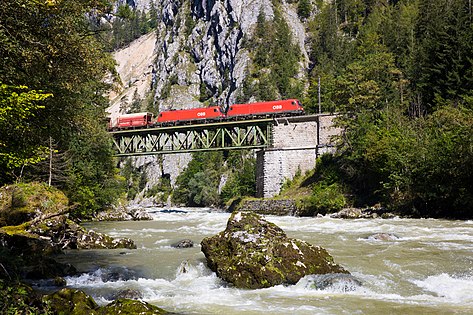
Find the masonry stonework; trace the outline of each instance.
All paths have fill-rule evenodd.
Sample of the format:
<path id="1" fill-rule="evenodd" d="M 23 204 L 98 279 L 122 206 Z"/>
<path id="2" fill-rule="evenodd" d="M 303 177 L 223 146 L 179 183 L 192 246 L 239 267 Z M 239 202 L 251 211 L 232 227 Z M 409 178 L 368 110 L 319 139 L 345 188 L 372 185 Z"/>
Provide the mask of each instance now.
<path id="1" fill-rule="evenodd" d="M 292 119 L 277 119 L 273 126 L 271 147 L 257 152 L 257 193 L 258 197 L 270 198 L 276 196 L 280 191 L 285 180 L 292 179 L 297 172 L 305 173 L 315 167 L 316 158 L 323 153 L 333 151 L 333 146 L 331 140 L 332 136 L 337 134 L 341 131 L 333 126 L 333 115 L 316 115 L 312 116 L 305 116 L 302 120 Z"/>

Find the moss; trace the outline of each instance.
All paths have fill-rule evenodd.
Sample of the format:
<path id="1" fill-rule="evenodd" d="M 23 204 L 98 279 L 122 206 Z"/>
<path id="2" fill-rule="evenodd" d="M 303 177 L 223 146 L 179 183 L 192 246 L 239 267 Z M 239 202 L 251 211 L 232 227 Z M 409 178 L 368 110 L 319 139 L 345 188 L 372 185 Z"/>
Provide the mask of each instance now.
<path id="1" fill-rule="evenodd" d="M 30 286 L 16 282 L 8 282 L 0 279 L 0 311 L 3 314 L 54 314 L 54 313 L 47 304 L 42 302 L 39 294 L 36 293 Z"/>
<path id="2" fill-rule="evenodd" d="M 0 312 L 7 314 L 55 314 L 82 315 L 86 314 L 93 315 L 113 315 L 117 314 L 130 315 L 134 314 L 151 315 L 171 314 L 162 309 L 147 303 L 135 300 L 119 299 L 105 306 L 99 307 L 92 297 L 82 291 L 74 289 L 66 288 L 42 297 L 29 286 L 25 284 L 14 282 L 6 282 L 0 278 Z"/>
<path id="3" fill-rule="evenodd" d="M 94 300 L 89 296 L 82 291 L 74 289 L 65 288 L 61 290 L 43 298 L 44 302 L 49 304 L 58 314 L 68 314 L 72 315 L 89 314 L 99 314 L 94 310 L 98 309 L 98 306 Z"/>
<path id="4" fill-rule="evenodd" d="M 113 315 L 117 314 L 128 315 L 142 314 L 143 315 L 155 315 L 168 314 L 170 313 L 160 308 L 145 302 L 133 300 L 125 299 L 118 299 L 111 303 L 106 306 L 100 308 L 98 314 L 103 315 Z"/>
<path id="5" fill-rule="evenodd" d="M 27 223 L 22 223 L 24 224 L 13 226 L 5 226 L 1 228 L 0 229 L 0 233 L 6 233 L 6 234 L 11 236 L 15 235 L 19 235 L 34 238 L 38 238 L 38 236 L 31 233 L 27 231 L 31 224 Z"/>
<path id="6" fill-rule="evenodd" d="M 42 183 L 33 182 L 31 183 L 23 183 L 5 186 L 0 189 L 0 223 L 2 226 L 7 225 L 18 225 L 30 220 L 40 212 L 43 214 L 50 214 L 67 211 L 69 201 L 63 193 L 54 187 L 50 187 Z"/>

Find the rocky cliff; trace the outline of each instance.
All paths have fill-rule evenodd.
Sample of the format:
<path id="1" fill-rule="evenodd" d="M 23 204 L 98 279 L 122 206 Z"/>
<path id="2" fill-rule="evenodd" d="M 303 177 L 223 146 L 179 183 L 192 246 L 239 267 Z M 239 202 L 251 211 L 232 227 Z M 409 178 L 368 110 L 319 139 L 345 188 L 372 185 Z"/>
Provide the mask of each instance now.
<path id="1" fill-rule="evenodd" d="M 208 0 L 137 0 L 133 1 L 121 1 L 143 9 L 149 8 L 152 2 L 158 12 L 158 25 L 153 35 L 147 35 L 121 50 L 115 53 L 119 73 L 123 83 L 120 93 L 112 95 L 112 108 L 118 103 L 131 104 L 134 91 L 138 89 L 137 98 L 145 99 L 145 94 L 139 82 L 146 81 L 147 93 L 152 93 L 154 98 L 153 108 L 160 110 L 165 109 L 198 106 L 211 102 L 223 105 L 234 103 L 240 95 L 254 58 L 251 41 L 259 15 L 263 14 L 266 20 L 273 20 L 276 10 L 281 13 L 284 19 L 281 23 L 286 23 L 292 35 L 292 42 L 300 48 L 298 78 L 304 78 L 308 64 L 305 25 L 299 18 L 297 12 L 297 2 L 261 0 L 230 0 L 226 1 Z M 127 98 L 119 97 L 122 93 L 127 93 Z M 317 8 L 313 7 L 314 14 Z"/>
<path id="2" fill-rule="evenodd" d="M 297 15 L 297 2 L 289 2 L 277 0 L 157 0 L 123 0 L 118 3 L 134 6 L 138 9 L 149 10 L 153 5 L 159 14 L 156 30 L 132 43 L 127 47 L 114 53 L 118 64 L 117 69 L 122 81 L 115 92 L 110 95 L 111 105 L 108 111 L 114 116 L 131 109 L 138 110 L 157 112 L 163 110 L 206 106 L 210 104 L 217 104 L 224 107 L 241 100 L 245 88 L 259 83 L 259 78 L 253 76 L 249 81 L 249 76 L 254 73 L 255 43 L 252 39 L 259 20 L 262 16 L 268 21 L 275 19 L 275 15 L 281 16 L 277 23 L 287 25 L 294 47 L 298 48 L 297 60 L 295 60 L 296 76 L 301 83 L 307 75 L 308 61 L 306 43 L 305 23 Z M 138 159 L 133 164 L 137 167 L 145 167 L 150 180 L 146 185 L 145 190 L 155 186 L 162 173 L 171 174 L 171 184 L 179 172 L 189 159 L 189 155 L 183 155 L 178 158 L 165 156 L 158 164 L 156 158 Z M 242 101 L 251 101 L 257 99 L 248 92 Z M 260 73 L 271 75 L 271 71 L 263 68 Z M 316 8 L 312 5 L 312 10 L 316 13 Z M 292 47 L 282 47 L 288 50 Z"/>

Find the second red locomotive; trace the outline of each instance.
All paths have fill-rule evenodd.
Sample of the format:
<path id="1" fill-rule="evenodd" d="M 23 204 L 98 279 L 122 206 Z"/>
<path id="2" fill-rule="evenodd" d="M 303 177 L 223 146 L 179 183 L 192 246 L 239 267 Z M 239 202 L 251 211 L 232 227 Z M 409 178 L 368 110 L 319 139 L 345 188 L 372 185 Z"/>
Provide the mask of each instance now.
<path id="1" fill-rule="evenodd" d="M 296 99 L 288 99 L 290 100 L 273 101 L 252 103 L 246 104 L 235 104 L 230 106 L 226 114 L 227 118 L 246 117 L 276 116 L 300 115 L 304 113 L 304 110 L 300 102 Z"/>

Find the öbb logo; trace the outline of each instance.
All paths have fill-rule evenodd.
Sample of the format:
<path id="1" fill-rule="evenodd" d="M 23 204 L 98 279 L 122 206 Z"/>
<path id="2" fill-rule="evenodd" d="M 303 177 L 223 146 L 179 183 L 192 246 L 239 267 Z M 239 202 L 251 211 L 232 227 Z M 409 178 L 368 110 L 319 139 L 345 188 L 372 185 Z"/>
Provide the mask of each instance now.
<path id="1" fill-rule="evenodd" d="M 205 117 L 206 115 L 206 113 L 204 112 L 198 112 L 197 115 L 199 117 Z"/>
<path id="2" fill-rule="evenodd" d="M 271 108 L 274 110 L 281 110 L 283 106 L 281 105 L 275 105 Z"/>

